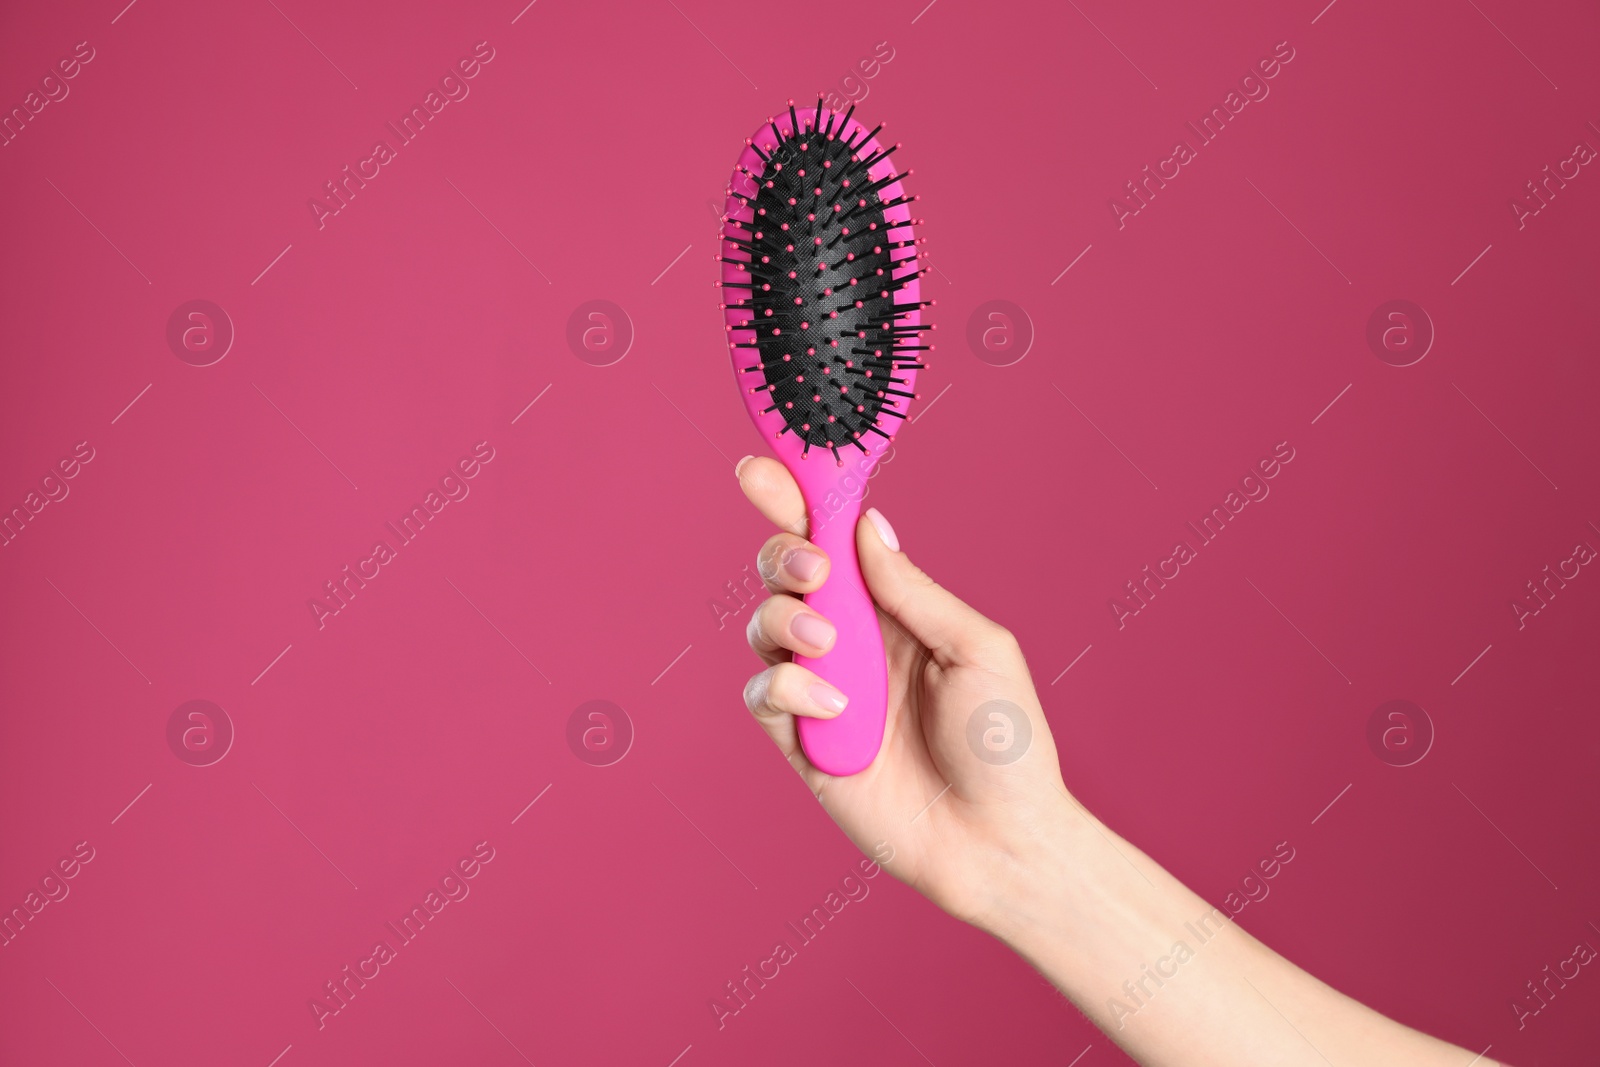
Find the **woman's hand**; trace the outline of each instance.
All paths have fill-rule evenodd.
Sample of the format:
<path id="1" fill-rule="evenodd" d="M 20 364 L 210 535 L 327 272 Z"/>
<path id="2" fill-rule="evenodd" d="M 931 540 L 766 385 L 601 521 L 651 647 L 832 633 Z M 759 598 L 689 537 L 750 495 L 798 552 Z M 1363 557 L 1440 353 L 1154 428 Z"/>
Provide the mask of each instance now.
<path id="1" fill-rule="evenodd" d="M 806 538 L 807 518 L 800 490 L 787 469 L 771 458 L 745 458 L 736 470 L 745 496 L 780 529 L 759 551 L 759 570 L 772 595 L 752 616 L 746 635 L 753 650 L 769 665 L 745 686 L 746 705 L 830 814 L 862 851 L 956 917 L 993 930 L 1028 861 L 1040 853 L 1039 839 L 1075 822 L 1060 775 L 1055 747 L 1020 648 L 1011 634 L 932 581 L 901 552 L 894 530 L 876 509 L 869 509 L 855 530 L 860 567 L 878 610 L 887 660 L 887 718 L 881 751 L 868 769 L 852 777 L 830 777 L 808 762 L 798 740 L 795 716 L 829 718 L 839 714 L 845 697 L 809 670 L 790 661 L 793 652 L 817 657 L 833 647 L 834 627 L 798 598 L 822 587 L 830 571 L 827 556 Z"/>
<path id="2" fill-rule="evenodd" d="M 832 625 L 798 599 L 826 582 L 829 560 L 808 540 L 802 494 L 785 468 L 772 459 L 745 459 L 737 469 L 746 496 L 781 529 L 760 551 L 760 571 L 773 595 L 752 615 L 747 638 L 768 667 L 746 685 L 745 700 L 759 722 L 843 830 L 865 853 L 949 912 L 997 935 L 1031 963 L 1133 1057 L 1151 1067 L 1362 1064 L 1456 1067 L 1469 1063 L 1469 1053 L 1391 1021 L 1335 991 L 1267 948 L 1084 810 L 1063 788 L 1054 744 L 1018 644 L 1010 634 L 937 585 L 906 558 L 888 521 L 873 509 L 857 524 L 856 543 L 862 573 L 879 610 L 888 667 L 887 719 L 882 749 L 865 772 L 836 779 L 809 763 L 798 743 L 795 716 L 836 716 L 842 696 L 790 659 L 792 653 L 821 656 L 835 641 Z M 1492 1067 L 1481 1055 L 1470 1063 Z"/>

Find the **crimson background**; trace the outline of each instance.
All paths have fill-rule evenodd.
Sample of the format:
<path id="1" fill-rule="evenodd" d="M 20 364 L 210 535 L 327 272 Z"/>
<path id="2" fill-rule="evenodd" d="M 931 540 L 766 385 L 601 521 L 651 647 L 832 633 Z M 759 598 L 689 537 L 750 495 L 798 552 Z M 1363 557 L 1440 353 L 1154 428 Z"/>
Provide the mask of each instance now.
<path id="1" fill-rule="evenodd" d="M 1519 1030 L 1511 1000 L 1597 930 L 1595 652 L 1600 584 L 1586 569 L 1520 631 L 1510 600 L 1581 541 L 1599 545 L 1594 293 L 1600 181 L 1587 167 L 1521 228 L 1508 203 L 1543 169 L 1600 140 L 1592 6 L 1476 0 L 1267 4 L 833 2 L 766 10 L 712 0 L 417 3 L 114 1 L 7 6 L 0 35 L 0 101 L 9 111 L 81 40 L 96 56 L 0 155 L 5 232 L 0 504 L 10 510 L 82 439 L 97 456 L 0 556 L 4 603 L 0 903 L 9 910 L 81 839 L 97 856 L 0 956 L 0 1057 L 14 1063 L 924 1063 L 1106 1064 L 1124 1058 L 1022 963 L 885 877 L 720 1031 L 707 1003 L 859 858 L 742 711 L 745 606 L 727 594 L 768 531 L 738 495 L 730 464 L 760 445 L 733 394 L 711 279 L 718 204 L 736 149 L 764 114 L 839 81 L 882 41 L 892 49 L 857 114 L 889 122 L 927 219 L 940 338 L 918 413 L 871 493 L 919 564 L 1020 635 L 1078 796 L 1216 902 L 1281 840 L 1297 855 L 1238 921 L 1332 984 L 1404 1021 L 1521 1065 L 1592 1061 L 1600 980 L 1585 972 Z M 307 1002 L 480 839 L 497 852 L 460 901 L 320 1031 Z M 497 456 L 417 542 L 320 630 L 306 603 L 481 439 Z M 1297 456 L 1215 544 L 1121 629 L 1106 603 L 1282 440 Z M 496 52 L 470 89 L 322 228 L 306 205 L 481 40 Z M 1107 203 L 1283 40 L 1296 54 L 1256 102 L 1120 230 Z M 570 711 L 596 697 L 625 708 L 637 739 L 617 765 L 586 766 L 564 741 Z M 1390 367 L 1366 345 L 1367 317 L 1396 297 L 1426 308 L 1438 337 L 1421 363 Z M 186 766 L 165 741 L 172 709 L 195 697 L 221 704 L 238 733 L 222 762 Z M 1372 709 L 1400 697 L 1426 708 L 1437 737 L 1421 763 L 1387 766 L 1365 740 Z M 196 297 L 221 305 L 238 333 L 224 360 L 194 368 L 167 347 L 168 316 Z M 637 335 L 625 359 L 602 369 L 568 350 L 567 318 L 591 298 L 624 307 Z M 1035 337 L 1022 362 L 994 367 L 963 344 L 968 317 L 993 298 L 1023 307 Z"/>

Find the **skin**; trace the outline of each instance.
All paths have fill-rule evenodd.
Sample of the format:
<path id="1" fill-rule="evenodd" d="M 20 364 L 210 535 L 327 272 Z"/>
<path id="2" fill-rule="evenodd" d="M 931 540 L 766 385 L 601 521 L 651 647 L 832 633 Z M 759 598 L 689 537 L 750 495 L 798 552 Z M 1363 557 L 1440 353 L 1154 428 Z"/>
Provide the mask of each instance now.
<path id="1" fill-rule="evenodd" d="M 1494 1067 L 1494 1062 L 1396 1023 L 1327 986 L 1259 942 L 1094 817 L 1073 798 L 1060 774 L 1055 744 L 1019 644 L 1011 634 L 935 583 L 900 550 L 895 532 L 874 508 L 856 526 L 860 567 L 878 608 L 887 659 L 888 701 L 884 743 L 872 766 L 854 777 L 834 778 L 811 766 L 799 744 L 795 717 L 831 718 L 841 695 L 791 659 L 792 654 L 821 655 L 833 646 L 832 627 L 799 599 L 827 581 L 827 554 L 806 539 L 806 511 L 797 485 L 784 467 L 773 459 L 746 457 L 737 467 L 740 486 L 751 503 L 780 530 L 759 551 L 759 569 L 771 595 L 751 617 L 746 638 L 766 666 L 745 685 L 746 707 L 856 847 L 950 914 L 992 934 L 1022 956 L 1138 1062 L 1149 1066 L 1402 1064 L 1415 1067 Z M 968 719 L 996 708 L 1026 719 L 1032 738 L 1018 759 L 1002 764 L 979 758 L 968 738 Z"/>

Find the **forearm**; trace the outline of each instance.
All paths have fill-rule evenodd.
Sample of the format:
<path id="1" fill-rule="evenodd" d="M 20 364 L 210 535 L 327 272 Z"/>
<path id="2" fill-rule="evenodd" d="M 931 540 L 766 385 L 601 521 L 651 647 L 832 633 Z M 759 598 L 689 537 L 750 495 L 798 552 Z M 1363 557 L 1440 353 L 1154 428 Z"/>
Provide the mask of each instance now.
<path id="1" fill-rule="evenodd" d="M 1025 958 L 1134 1058 L 1147 1067 L 1170 1065 L 1394 1064 L 1465 1067 L 1473 1054 L 1393 1022 L 1324 984 L 1269 949 L 1071 801 L 1063 797 L 1057 828 L 1006 889 L 1006 901 L 981 923 Z"/>

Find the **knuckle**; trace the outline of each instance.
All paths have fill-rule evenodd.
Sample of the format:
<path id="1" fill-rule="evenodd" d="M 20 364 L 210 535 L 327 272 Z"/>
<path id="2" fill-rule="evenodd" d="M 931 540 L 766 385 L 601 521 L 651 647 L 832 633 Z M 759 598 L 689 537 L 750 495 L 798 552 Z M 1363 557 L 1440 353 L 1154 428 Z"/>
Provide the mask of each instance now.
<path id="1" fill-rule="evenodd" d="M 1010 657 L 1020 656 L 1020 643 L 1016 636 L 1007 628 L 984 618 L 978 625 L 981 647 L 996 653 Z"/>
<path id="2" fill-rule="evenodd" d="M 774 706 L 792 710 L 807 673 L 804 669 L 791 662 L 786 662 L 778 665 L 772 669 L 772 676 L 767 696 L 768 702 Z"/>
<path id="3" fill-rule="evenodd" d="M 758 554 L 757 563 L 757 570 L 763 581 L 769 584 L 775 583 L 785 557 L 785 539 L 783 535 L 776 535 L 767 541 Z"/>
<path id="4" fill-rule="evenodd" d="M 910 572 L 907 577 L 911 584 L 919 589 L 928 590 L 939 588 L 934 579 L 913 562 L 910 566 Z"/>
<path id="5" fill-rule="evenodd" d="M 775 590 L 792 588 L 797 584 L 806 584 L 788 569 L 799 554 L 806 551 L 822 553 L 802 537 L 783 533 L 774 536 L 765 544 L 758 556 L 757 565 L 759 576 L 768 587 Z"/>
<path id="6" fill-rule="evenodd" d="M 769 597 L 752 612 L 746 627 L 746 635 L 747 643 L 753 648 L 759 648 L 772 643 L 767 639 L 764 624 L 764 615 L 772 601 Z"/>
<path id="7" fill-rule="evenodd" d="M 782 642 L 772 635 L 785 633 L 786 628 L 785 615 L 797 609 L 800 602 L 797 598 L 780 592 L 770 596 L 755 609 L 747 626 L 747 639 L 753 648 L 769 651 L 782 646 Z"/>
<path id="8" fill-rule="evenodd" d="M 747 709 L 753 713 L 758 714 L 761 707 L 766 704 L 774 671 L 770 668 L 751 677 L 744 686 L 743 696 Z"/>

